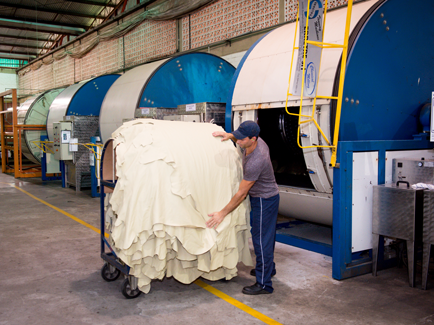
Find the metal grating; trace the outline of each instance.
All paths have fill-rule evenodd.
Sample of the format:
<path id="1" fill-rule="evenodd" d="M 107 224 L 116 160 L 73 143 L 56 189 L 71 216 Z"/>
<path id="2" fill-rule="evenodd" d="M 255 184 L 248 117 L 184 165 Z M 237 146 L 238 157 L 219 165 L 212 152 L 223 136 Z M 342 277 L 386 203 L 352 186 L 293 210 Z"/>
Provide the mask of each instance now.
<path id="1" fill-rule="evenodd" d="M 423 242 L 425 243 L 434 244 L 434 191 L 430 191 L 426 190 L 425 192 L 424 190 L 424 206 L 423 229 Z"/>
<path id="2" fill-rule="evenodd" d="M 82 145 L 78 145 L 78 151 L 74 152 L 73 159 L 73 163 L 75 166 L 75 172 L 76 190 L 77 192 L 82 189 L 80 188 L 89 187 L 88 180 L 90 173 L 90 150 Z M 99 121 L 99 117 L 83 116 L 80 117 L 74 116 L 72 138 L 78 138 L 78 143 L 89 143 L 91 137 L 95 136 L 98 131 Z"/>

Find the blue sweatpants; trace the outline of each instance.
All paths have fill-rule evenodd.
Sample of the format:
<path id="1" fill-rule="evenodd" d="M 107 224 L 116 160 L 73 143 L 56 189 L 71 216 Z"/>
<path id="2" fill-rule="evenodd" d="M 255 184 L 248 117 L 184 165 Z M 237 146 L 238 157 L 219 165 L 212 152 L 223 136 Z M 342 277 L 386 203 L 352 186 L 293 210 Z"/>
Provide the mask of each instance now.
<path id="1" fill-rule="evenodd" d="M 279 193 L 277 195 L 266 199 L 258 197 L 250 197 L 251 209 L 251 214 L 250 212 L 252 238 L 256 259 L 256 280 L 266 291 L 273 292 L 271 277 L 272 272 L 275 270 L 274 256 L 274 252 L 276 232 L 276 226 L 279 202 Z"/>

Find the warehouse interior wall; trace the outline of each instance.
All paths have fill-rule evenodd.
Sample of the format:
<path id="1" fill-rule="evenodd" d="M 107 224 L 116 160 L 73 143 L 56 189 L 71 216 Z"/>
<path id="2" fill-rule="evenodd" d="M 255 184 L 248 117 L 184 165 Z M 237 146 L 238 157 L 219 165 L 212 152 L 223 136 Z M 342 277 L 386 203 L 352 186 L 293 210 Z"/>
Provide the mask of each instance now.
<path id="1" fill-rule="evenodd" d="M 297 0 L 218 0 L 184 17 L 165 21 L 146 20 L 123 36 L 112 40 L 101 42 L 82 58 L 73 58 L 65 54 L 61 59 L 56 59 L 56 50 L 18 70 L 18 93 L 22 95 L 28 95 L 57 87 L 68 86 L 77 82 L 108 73 L 122 73 L 138 65 L 157 60 L 184 52 L 195 51 L 201 51 L 229 58 L 235 67 L 241 59 L 243 55 L 257 40 L 274 27 L 286 22 L 295 21 L 297 14 Z M 116 21 L 86 35 L 78 40 L 72 40 L 63 48 L 57 51 L 67 51 L 90 42 L 97 35 L 114 28 L 125 21 L 133 19 L 144 12 L 147 8 L 143 8 L 123 17 L 120 21 Z M 329 0 L 328 9 L 339 7 L 346 4 L 348 0 Z"/>
<path id="2" fill-rule="evenodd" d="M 17 88 L 18 82 L 17 74 L 16 73 L 16 69 L 8 68 L 0 68 L 0 93 L 10 89 Z M 12 99 L 6 96 L 4 100 L 5 108 L 9 108 L 12 107 Z"/>
<path id="3" fill-rule="evenodd" d="M 10 89 L 12 88 L 16 88 L 17 86 L 18 81 L 17 79 L 16 70 L 11 68 L 0 68 L 0 93 Z"/>

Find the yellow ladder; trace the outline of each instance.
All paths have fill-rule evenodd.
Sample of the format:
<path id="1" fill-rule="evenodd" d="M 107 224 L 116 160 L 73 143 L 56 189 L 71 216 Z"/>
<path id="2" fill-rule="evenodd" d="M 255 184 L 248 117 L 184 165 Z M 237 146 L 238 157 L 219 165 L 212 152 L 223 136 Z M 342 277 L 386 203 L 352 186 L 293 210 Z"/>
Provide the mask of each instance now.
<path id="1" fill-rule="evenodd" d="M 312 148 L 331 148 L 332 150 L 330 165 L 335 167 L 336 163 L 336 158 L 340 121 L 343 91 L 346 67 L 348 44 L 353 0 L 348 0 L 347 12 L 344 39 L 344 45 L 313 41 L 307 39 L 308 32 L 309 14 L 307 14 L 306 25 L 306 31 L 304 35 L 303 62 L 302 71 L 302 81 L 301 88 L 299 112 L 298 114 L 288 112 L 288 96 L 295 96 L 290 93 L 290 87 L 294 56 L 294 51 L 300 49 L 295 44 L 299 19 L 299 9 L 297 9 L 297 13 L 295 33 L 292 53 L 291 64 L 285 108 L 287 114 L 294 115 L 299 117 L 298 121 L 297 142 L 298 146 L 303 149 Z M 303 115 L 302 112 L 306 65 L 306 53 L 307 43 L 324 49 L 329 48 L 342 48 L 342 55 L 340 72 L 338 96 L 318 96 L 317 93 L 318 87 L 316 87 L 313 103 L 312 114 L 310 115 Z M 315 115 L 316 103 L 317 98 L 320 99 L 324 99 L 337 100 L 337 104 L 334 131 L 333 142 L 331 143 L 322 130 L 314 116 Z M 301 124 L 308 123 L 313 122 L 327 143 L 329 145 L 320 145 L 302 146 L 300 143 L 300 128 Z M 324 1 L 324 15 L 322 39 L 324 41 L 324 36 L 327 8 L 327 0 Z M 310 8 L 310 0 L 308 0 L 307 9 L 307 13 L 309 13 Z M 316 81 L 318 84 L 321 64 L 318 70 L 318 77 Z M 307 118 L 303 120 L 302 118 Z"/>

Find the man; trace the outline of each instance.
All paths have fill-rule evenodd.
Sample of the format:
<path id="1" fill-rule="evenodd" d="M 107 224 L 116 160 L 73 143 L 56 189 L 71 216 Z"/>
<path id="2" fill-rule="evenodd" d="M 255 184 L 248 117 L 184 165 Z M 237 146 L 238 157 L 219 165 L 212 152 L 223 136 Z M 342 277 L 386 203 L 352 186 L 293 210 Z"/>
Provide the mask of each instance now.
<path id="1" fill-rule="evenodd" d="M 251 271 L 251 275 L 256 275 L 256 283 L 250 286 L 244 287 L 242 292 L 249 295 L 268 294 L 273 292 L 271 277 L 276 273 L 274 261 L 274 255 L 275 237 L 279 200 L 279 191 L 276 183 L 267 145 L 259 136 L 260 128 L 254 121 L 246 121 L 241 124 L 237 130 L 231 133 L 222 132 L 214 132 L 213 136 L 218 137 L 222 137 L 222 141 L 231 140 L 235 142 L 242 148 L 243 154 L 242 160 L 243 164 L 243 178 L 239 186 L 239 190 L 225 207 L 221 211 L 208 214 L 212 218 L 207 221 L 206 225 L 210 228 L 215 228 L 221 223 L 225 216 L 232 212 L 246 197 L 248 193 L 250 195 L 251 213 L 252 239 L 256 256 L 256 265 L 255 269 Z"/>

